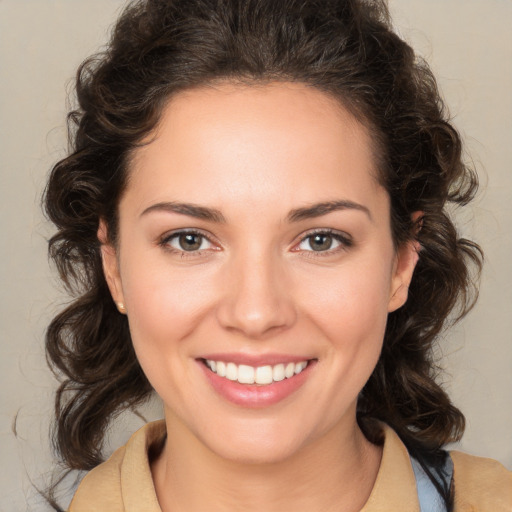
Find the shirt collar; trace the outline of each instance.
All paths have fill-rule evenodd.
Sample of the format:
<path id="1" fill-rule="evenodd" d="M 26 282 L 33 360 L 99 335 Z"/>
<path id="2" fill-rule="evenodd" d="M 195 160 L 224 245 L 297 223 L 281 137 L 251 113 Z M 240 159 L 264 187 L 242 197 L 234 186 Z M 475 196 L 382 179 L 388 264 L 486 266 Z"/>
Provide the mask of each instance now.
<path id="1" fill-rule="evenodd" d="M 384 443 L 381 463 L 372 492 L 361 512 L 386 512 L 392 510 L 396 512 L 420 512 L 417 494 L 416 482 L 409 455 L 406 448 L 396 433 L 388 425 L 383 425 L 384 435 Z M 164 420 L 162 420 L 148 424 L 133 435 L 126 446 L 125 456 L 121 468 L 121 483 L 122 495 L 126 512 L 139 512 L 142 506 L 146 512 L 161 512 L 153 483 L 148 456 L 148 450 L 153 443 L 161 441 L 166 432 Z"/>

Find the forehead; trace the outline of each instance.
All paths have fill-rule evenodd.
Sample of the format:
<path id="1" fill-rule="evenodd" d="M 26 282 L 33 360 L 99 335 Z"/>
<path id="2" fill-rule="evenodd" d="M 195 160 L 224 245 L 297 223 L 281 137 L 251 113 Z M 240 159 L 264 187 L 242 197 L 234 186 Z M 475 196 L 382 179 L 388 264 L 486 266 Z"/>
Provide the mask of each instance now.
<path id="1" fill-rule="evenodd" d="M 358 201 L 363 200 L 365 193 L 374 193 L 379 189 L 372 140 L 368 131 L 341 103 L 329 95 L 309 86 L 293 83 L 277 83 L 247 86 L 227 83 L 184 91 L 172 96 L 164 109 L 159 123 L 144 145 L 136 150 L 131 161 L 131 174 L 129 188 L 135 189 L 139 195 L 147 194 L 153 201 L 175 199 L 163 196 L 184 195 L 189 201 L 204 202 L 231 200 L 255 205 L 257 200 L 303 203 L 335 199 L 341 194 Z"/>

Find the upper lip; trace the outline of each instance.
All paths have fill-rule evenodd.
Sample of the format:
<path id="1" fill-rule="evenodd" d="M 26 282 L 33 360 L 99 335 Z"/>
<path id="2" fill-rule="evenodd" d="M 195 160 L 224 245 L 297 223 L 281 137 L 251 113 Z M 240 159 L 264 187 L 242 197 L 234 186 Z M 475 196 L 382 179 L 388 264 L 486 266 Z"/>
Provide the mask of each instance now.
<path id="1" fill-rule="evenodd" d="M 314 358 L 306 356 L 287 354 L 272 353 L 264 354 L 225 353 L 212 353 L 200 356 L 198 359 L 205 359 L 214 361 L 231 362 L 239 365 L 243 364 L 244 365 L 256 367 L 269 365 L 272 366 L 279 364 L 284 364 L 292 362 L 297 363 L 304 361 L 307 361 Z"/>

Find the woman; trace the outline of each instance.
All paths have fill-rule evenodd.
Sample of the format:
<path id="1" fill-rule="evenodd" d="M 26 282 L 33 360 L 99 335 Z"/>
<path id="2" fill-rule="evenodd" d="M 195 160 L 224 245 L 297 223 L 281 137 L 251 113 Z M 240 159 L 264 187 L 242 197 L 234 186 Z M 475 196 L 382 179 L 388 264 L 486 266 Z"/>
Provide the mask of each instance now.
<path id="1" fill-rule="evenodd" d="M 445 444 L 461 437 L 465 419 L 436 382 L 431 347 L 452 310 L 461 316 L 472 306 L 470 264 L 481 265 L 479 247 L 458 236 L 445 207 L 470 201 L 476 188 L 476 177 L 462 164 L 459 134 L 449 124 L 430 71 L 392 31 L 384 3 L 341 0 L 180 0 L 135 1 L 119 19 L 107 53 L 84 63 L 77 80 L 78 109 L 70 115 L 76 125 L 71 155 L 54 166 L 46 194 L 46 210 L 58 229 L 49 246 L 65 284 L 78 295 L 75 301 L 50 324 L 47 337 L 48 360 L 64 378 L 57 396 L 56 446 L 69 469 L 94 469 L 83 479 L 69 510 L 365 510 L 510 510 L 512 477 L 499 463 L 442 451 Z M 165 421 L 147 425 L 103 464 L 101 449 L 105 431 L 114 415 L 147 399 L 154 389 L 164 403 Z"/>

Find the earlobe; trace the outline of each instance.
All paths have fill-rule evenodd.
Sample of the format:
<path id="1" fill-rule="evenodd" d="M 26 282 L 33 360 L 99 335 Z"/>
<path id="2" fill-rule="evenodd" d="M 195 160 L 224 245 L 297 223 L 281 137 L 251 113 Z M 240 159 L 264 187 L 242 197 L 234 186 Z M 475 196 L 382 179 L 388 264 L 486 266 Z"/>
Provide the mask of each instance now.
<path id="1" fill-rule="evenodd" d="M 124 297 L 122 289 L 122 285 L 120 275 L 117 254 L 115 247 L 109 242 L 106 224 L 103 219 L 100 222 L 97 235 L 102 247 L 100 247 L 104 274 L 112 297 L 118 309 L 121 313 L 125 313 L 126 309 L 124 303 Z"/>

